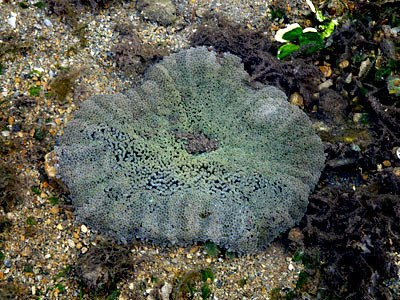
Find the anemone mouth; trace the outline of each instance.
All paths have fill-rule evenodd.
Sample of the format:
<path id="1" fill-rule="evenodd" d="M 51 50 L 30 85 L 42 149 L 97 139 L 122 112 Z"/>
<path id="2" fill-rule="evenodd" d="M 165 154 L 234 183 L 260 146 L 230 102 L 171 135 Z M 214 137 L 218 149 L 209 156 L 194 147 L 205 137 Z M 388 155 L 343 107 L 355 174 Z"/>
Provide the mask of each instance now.
<path id="1" fill-rule="evenodd" d="M 174 134 L 177 141 L 183 141 L 185 148 L 188 153 L 193 155 L 211 152 L 217 150 L 219 146 L 217 139 L 211 138 L 201 132 L 187 133 L 179 132 Z"/>

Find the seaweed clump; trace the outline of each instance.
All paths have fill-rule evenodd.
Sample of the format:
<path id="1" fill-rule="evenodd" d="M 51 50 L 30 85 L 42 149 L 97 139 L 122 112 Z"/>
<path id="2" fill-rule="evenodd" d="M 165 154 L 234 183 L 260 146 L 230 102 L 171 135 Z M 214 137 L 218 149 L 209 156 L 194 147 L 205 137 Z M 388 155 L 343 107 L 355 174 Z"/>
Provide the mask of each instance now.
<path id="1" fill-rule="evenodd" d="M 63 102 L 65 101 L 68 95 L 68 94 L 72 92 L 74 87 L 74 83 L 78 77 L 81 71 L 80 69 L 76 69 L 72 70 L 67 70 L 63 71 L 55 78 L 51 81 L 50 86 L 51 90 L 55 95 L 58 100 L 58 101 Z"/>
<path id="2" fill-rule="evenodd" d="M 26 298 L 28 294 L 28 288 L 25 286 L 7 282 L 1 282 L 0 285 L 0 299 L 26 299 Z"/>
<path id="3" fill-rule="evenodd" d="M 234 24 L 222 17 L 216 17 L 212 15 L 207 15 L 205 21 L 191 37 L 191 46 L 212 46 L 216 51 L 223 52 L 230 52 L 242 58 L 246 71 L 250 74 L 253 81 L 258 81 L 274 85 L 285 91 L 289 95 L 298 92 L 304 97 L 305 103 L 308 108 L 313 102 L 313 94 L 318 92 L 318 84 L 322 75 L 320 71 L 310 62 L 310 58 L 304 59 L 295 59 L 291 61 L 279 61 L 276 57 L 277 47 L 267 39 L 262 30 L 256 31 L 242 26 L 238 24 Z"/>
<path id="4" fill-rule="evenodd" d="M 4 162 L 0 162 L 0 204 L 3 209 L 7 212 L 11 210 L 17 203 L 19 199 L 20 195 L 18 191 L 19 189 L 18 184 L 19 186 L 18 178 L 15 169 L 8 164 Z"/>
<path id="5" fill-rule="evenodd" d="M 94 10 L 101 8 L 104 8 L 111 4 L 116 2 L 116 0 L 46 0 L 46 5 L 50 10 L 52 12 L 58 15 L 75 15 L 77 9 L 81 9 L 85 6 L 90 6 Z"/>
<path id="6" fill-rule="evenodd" d="M 391 293 L 384 284 L 384 280 L 393 277 L 397 277 L 397 268 L 389 254 L 397 248 L 400 242 L 400 227 L 398 223 L 400 216 L 400 180 L 391 172 L 383 172 L 377 174 L 368 185 L 352 192 L 339 187 L 325 187 L 317 191 L 310 198 L 310 204 L 303 225 L 302 223 L 306 246 L 318 248 L 322 251 L 322 274 L 323 284 L 329 287 L 329 291 L 339 296 L 347 295 L 348 299 L 379 299 Z"/>
<path id="7" fill-rule="evenodd" d="M 103 295 L 117 288 L 117 283 L 131 271 L 135 262 L 130 252 L 129 247 L 116 244 L 110 240 L 100 239 L 96 246 L 92 246 L 87 253 L 81 255 L 77 260 L 74 268 L 76 276 L 81 284 L 88 290 L 97 295 Z"/>
<path id="8" fill-rule="evenodd" d="M 142 75 L 148 66 L 168 54 L 167 50 L 143 43 L 131 24 L 119 24 L 114 28 L 119 34 L 119 42 L 111 48 L 112 60 L 120 70 L 121 70 L 128 76 Z"/>

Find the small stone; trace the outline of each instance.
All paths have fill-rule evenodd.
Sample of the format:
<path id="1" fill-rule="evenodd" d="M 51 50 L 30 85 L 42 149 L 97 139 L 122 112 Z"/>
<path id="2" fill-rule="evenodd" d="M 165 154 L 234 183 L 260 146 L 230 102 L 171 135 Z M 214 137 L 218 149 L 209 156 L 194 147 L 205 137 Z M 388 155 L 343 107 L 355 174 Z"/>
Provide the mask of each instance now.
<path id="1" fill-rule="evenodd" d="M 200 247 L 198 246 L 193 246 L 189 251 L 189 253 L 193 254 L 197 252 L 198 251 Z"/>
<path id="2" fill-rule="evenodd" d="M 50 209 L 50 213 L 54 215 L 57 215 L 59 213 L 59 209 L 58 206 L 54 206 Z"/>
<path id="3" fill-rule="evenodd" d="M 355 123 L 359 123 L 363 115 L 362 113 L 354 113 L 353 116 L 353 122 Z"/>
<path id="4" fill-rule="evenodd" d="M 13 125 L 15 120 L 13 116 L 9 116 L 8 119 L 8 123 L 9 125 Z"/>
<path id="5" fill-rule="evenodd" d="M 82 248 L 82 243 L 80 242 L 79 241 L 76 245 L 76 247 L 78 250 Z"/>
<path id="6" fill-rule="evenodd" d="M 330 66 L 320 66 L 319 68 L 322 73 L 323 73 L 325 77 L 330 77 L 332 74 L 332 70 Z"/>
<path id="7" fill-rule="evenodd" d="M 400 167 L 397 167 L 393 169 L 393 172 L 395 176 L 400 177 Z"/>
<path id="8" fill-rule="evenodd" d="M 51 258 L 51 255 L 50 254 L 46 254 L 45 257 L 47 259 Z"/>
<path id="9" fill-rule="evenodd" d="M 88 232 L 88 229 L 85 225 L 81 225 L 81 232 L 86 233 Z"/>
<path id="10" fill-rule="evenodd" d="M 14 30 L 16 27 L 16 18 L 17 14 L 13 12 L 12 13 L 11 11 L 10 16 L 7 20 L 7 22 Z"/>
<path id="11" fill-rule="evenodd" d="M 358 77 L 363 77 L 368 74 L 368 73 L 372 66 L 372 64 L 369 58 L 368 57 L 365 61 L 361 62 L 361 63 L 359 71 Z"/>
<path id="12" fill-rule="evenodd" d="M 318 88 L 321 92 L 321 90 L 326 89 L 332 86 L 333 84 L 333 83 L 332 79 L 328 79 L 330 80 L 327 80 L 319 85 Z"/>
<path id="13" fill-rule="evenodd" d="M 27 246 L 26 247 L 25 246 L 21 252 L 21 255 L 25 257 L 27 257 L 31 255 L 32 253 L 31 249 Z"/>
<path id="14" fill-rule="evenodd" d="M 57 229 L 62 230 L 64 229 L 62 225 L 63 224 L 58 224 L 57 227 Z"/>
<path id="15" fill-rule="evenodd" d="M 170 283 L 166 282 L 165 282 L 164 286 L 161 289 L 161 296 L 162 300 L 168 300 L 170 299 L 170 295 L 172 291 L 172 285 Z"/>
<path id="16" fill-rule="evenodd" d="M 45 159 L 44 168 L 46 173 L 49 178 L 53 179 L 56 177 L 57 171 L 56 166 L 55 168 L 56 163 L 56 159 L 54 151 L 51 151 L 45 155 Z"/>
<path id="17" fill-rule="evenodd" d="M 349 62 L 348 60 L 344 60 L 339 63 L 339 68 L 344 69 L 348 67 L 349 66 Z"/>
<path id="18" fill-rule="evenodd" d="M 392 166 L 391 165 L 391 162 L 387 160 L 383 161 L 383 166 L 388 167 Z"/>
<path id="19" fill-rule="evenodd" d="M 68 239 L 67 242 L 69 247 L 71 248 L 75 248 L 75 243 L 72 239 Z"/>
<path id="20" fill-rule="evenodd" d="M 356 144 L 352 143 L 351 146 L 352 151 L 359 152 L 361 151 L 361 148 Z"/>
<path id="21" fill-rule="evenodd" d="M 47 27 L 51 27 L 53 25 L 51 21 L 50 20 L 46 18 L 45 20 L 44 18 L 44 23 Z"/>
<path id="22" fill-rule="evenodd" d="M 201 18 L 206 14 L 208 10 L 205 8 L 200 8 L 196 9 L 195 13 L 197 17 Z"/>
<path id="23" fill-rule="evenodd" d="M 349 73 L 347 77 L 345 79 L 345 83 L 350 84 L 352 80 L 353 76 L 352 73 Z"/>
<path id="24" fill-rule="evenodd" d="M 10 259 L 5 259 L 3 262 L 4 266 L 8 268 L 11 268 L 11 264 L 12 266 L 11 261 Z"/>
<path id="25" fill-rule="evenodd" d="M 81 250 L 82 255 L 83 254 L 87 252 L 88 250 L 88 248 L 87 247 L 83 247 Z"/>
<path id="26" fill-rule="evenodd" d="M 395 147 L 394 149 L 393 147 L 392 153 L 395 155 L 397 159 L 400 159 L 400 147 Z"/>
<path id="27" fill-rule="evenodd" d="M 288 267 L 289 271 L 293 271 L 295 269 L 293 265 L 290 263 Z"/>
<path id="28" fill-rule="evenodd" d="M 36 288 L 37 287 L 33 286 L 32 285 L 31 290 L 32 295 L 36 295 Z"/>
<path id="29" fill-rule="evenodd" d="M 297 92 L 293 93 L 290 97 L 290 103 L 292 103 L 294 105 L 298 106 L 302 108 L 304 108 L 304 100 L 300 93 Z"/>
<path id="30" fill-rule="evenodd" d="M 1 133 L 4 137 L 8 137 L 10 135 L 10 131 L 6 130 L 5 131 L 1 131 Z"/>
<path id="31" fill-rule="evenodd" d="M 303 243 L 304 237 L 303 232 L 302 234 L 301 230 L 297 227 L 290 229 L 288 236 L 289 240 L 300 244 Z"/>

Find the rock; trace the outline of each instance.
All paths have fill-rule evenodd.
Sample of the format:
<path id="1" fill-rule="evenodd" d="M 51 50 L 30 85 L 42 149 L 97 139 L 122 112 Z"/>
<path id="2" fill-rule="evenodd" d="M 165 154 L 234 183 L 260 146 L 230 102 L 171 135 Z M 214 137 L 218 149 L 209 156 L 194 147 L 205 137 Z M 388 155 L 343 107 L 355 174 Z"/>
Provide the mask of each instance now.
<path id="1" fill-rule="evenodd" d="M 349 73 L 345 79 L 345 83 L 348 84 L 350 84 L 353 78 L 352 73 Z"/>
<path id="2" fill-rule="evenodd" d="M 288 236 L 289 240 L 290 240 L 298 244 L 303 244 L 304 239 L 304 235 L 298 227 L 297 227 L 290 229 Z"/>
<path id="3" fill-rule="evenodd" d="M 398 96 L 399 94 L 400 96 L 400 76 L 388 76 L 386 80 L 387 80 L 387 88 L 389 92 L 389 94 Z"/>
<path id="4" fill-rule="evenodd" d="M 161 296 L 162 300 L 168 300 L 170 299 L 170 295 L 172 291 L 172 285 L 169 283 L 167 281 L 161 289 Z"/>
<path id="5" fill-rule="evenodd" d="M 333 83 L 332 79 L 328 79 L 330 80 L 327 80 L 322 83 L 318 86 L 318 88 L 320 91 L 328 88 L 333 85 Z"/>
<path id="6" fill-rule="evenodd" d="M 52 26 L 52 22 L 48 19 L 44 19 L 44 23 L 47 27 L 51 27 Z"/>
<path id="7" fill-rule="evenodd" d="M 57 171 L 55 166 L 56 162 L 56 159 L 54 151 L 51 151 L 45 155 L 45 159 L 44 168 L 47 175 L 50 179 L 55 179 Z"/>
<path id="8" fill-rule="evenodd" d="M 294 93 L 290 96 L 290 103 L 294 105 L 299 106 L 299 107 L 304 108 L 304 100 L 300 93 L 296 92 Z"/>
<path id="9" fill-rule="evenodd" d="M 340 62 L 339 65 L 340 68 L 343 69 L 347 68 L 349 66 L 349 62 L 348 60 L 344 60 Z"/>
<path id="10" fill-rule="evenodd" d="M 5 259 L 3 262 L 4 266 L 8 268 L 11 268 L 11 264 L 12 266 L 11 261 L 10 259 Z"/>
<path id="11" fill-rule="evenodd" d="M 6 130 L 2 131 L 1 130 L 1 134 L 5 137 L 8 137 L 10 135 L 10 131 Z"/>
<path id="12" fill-rule="evenodd" d="M 335 91 L 331 89 L 325 89 L 321 91 L 320 100 L 320 109 L 326 117 L 326 121 L 330 121 L 327 123 L 332 123 L 335 125 L 343 125 L 345 120 L 346 112 L 348 105 L 346 100 L 340 94 Z"/>
<path id="13" fill-rule="evenodd" d="M 372 63 L 370 59 L 368 58 L 362 62 L 361 63 L 358 76 L 360 78 L 362 78 L 367 75 L 371 68 L 372 67 Z"/>
<path id="14" fill-rule="evenodd" d="M 67 242 L 69 247 L 71 248 L 75 248 L 75 243 L 72 239 L 68 239 Z"/>
<path id="15" fill-rule="evenodd" d="M 13 12 L 12 13 L 11 11 L 10 16 L 7 20 L 7 22 L 14 30 L 16 27 L 16 18 L 17 14 Z"/>
<path id="16" fill-rule="evenodd" d="M 330 66 L 324 65 L 325 66 L 321 66 L 319 67 L 320 71 L 324 74 L 324 76 L 328 78 L 329 77 L 332 75 L 332 70 Z"/>
<path id="17" fill-rule="evenodd" d="M 384 54 L 385 55 L 389 58 L 391 59 L 395 59 L 396 57 L 396 51 L 395 47 L 394 42 L 388 39 L 383 39 L 380 43 L 380 47 Z"/>
<path id="18" fill-rule="evenodd" d="M 88 232 L 88 228 L 84 225 L 81 225 L 81 232 L 83 233 L 87 233 Z"/>
<path id="19" fill-rule="evenodd" d="M 174 5 L 171 0 L 138 0 L 136 6 L 139 11 L 141 11 L 142 15 L 152 21 L 159 23 L 160 25 L 167 26 L 172 24 L 176 19 L 176 9 Z"/>
<path id="20" fill-rule="evenodd" d="M 400 159 L 400 147 L 395 147 L 394 149 L 393 147 L 392 153 L 395 155 L 397 159 Z"/>
<path id="21" fill-rule="evenodd" d="M 31 256 L 32 252 L 30 248 L 27 246 L 26 247 L 25 246 L 21 252 L 20 252 L 23 257 L 27 257 Z"/>

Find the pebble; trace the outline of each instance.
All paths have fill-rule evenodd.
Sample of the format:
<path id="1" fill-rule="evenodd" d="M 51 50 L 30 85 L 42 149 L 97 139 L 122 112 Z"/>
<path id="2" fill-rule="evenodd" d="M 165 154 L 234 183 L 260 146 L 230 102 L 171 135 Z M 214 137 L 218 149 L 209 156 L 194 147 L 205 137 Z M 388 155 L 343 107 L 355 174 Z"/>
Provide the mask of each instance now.
<path id="1" fill-rule="evenodd" d="M 358 77 L 362 77 L 366 75 L 367 75 L 372 66 L 372 64 L 369 58 L 368 58 L 362 62 L 361 63 L 359 71 Z"/>
<path id="2" fill-rule="evenodd" d="M 323 73 L 325 77 L 330 77 L 332 74 L 332 70 L 330 66 L 320 66 L 319 68 L 322 73 Z"/>
<path id="3" fill-rule="evenodd" d="M 344 60 L 340 62 L 339 65 L 340 68 L 343 69 L 347 68 L 349 66 L 349 62 L 348 60 Z"/>
<path id="4" fill-rule="evenodd" d="M 62 225 L 63 224 L 58 224 L 57 227 L 57 229 L 62 230 L 64 229 Z"/>
<path id="5" fill-rule="evenodd" d="M 394 148 L 393 149 L 393 153 L 396 155 L 397 159 L 400 159 L 400 147 L 396 147 Z"/>
<path id="6" fill-rule="evenodd" d="M 294 105 L 298 106 L 302 108 L 304 108 L 304 100 L 300 93 L 297 92 L 293 93 L 290 97 L 290 103 L 292 103 Z"/>
<path id="7" fill-rule="evenodd" d="M 170 295 L 172 291 L 172 285 L 169 283 L 167 281 L 161 289 L 161 296 L 162 300 L 168 300 L 170 299 Z"/>
<path id="8" fill-rule="evenodd" d="M 88 250 L 88 248 L 87 247 L 83 247 L 81 250 L 82 255 L 83 254 L 87 252 Z"/>
<path id="9" fill-rule="evenodd" d="M 9 259 L 5 259 L 3 262 L 4 266 L 8 268 L 12 267 L 11 266 L 11 260 Z"/>
<path id="10" fill-rule="evenodd" d="M 46 18 L 45 20 L 44 18 L 44 23 L 47 27 L 51 27 L 53 25 L 51 21 L 50 20 Z"/>
<path id="11" fill-rule="evenodd" d="M 356 152 L 360 152 L 361 150 L 361 148 L 356 144 L 352 143 L 351 146 L 351 150 Z"/>
<path id="12" fill-rule="evenodd" d="M 10 131 L 6 130 L 8 131 L 1 131 L 1 133 L 4 137 L 8 137 L 10 135 Z"/>
<path id="13" fill-rule="evenodd" d="M 17 14 L 13 12 L 12 13 L 11 11 L 10 16 L 7 20 L 7 22 L 14 30 L 16 27 L 16 18 Z"/>
<path id="14" fill-rule="evenodd" d="M 318 88 L 321 92 L 321 90 L 326 89 L 332 86 L 333 84 L 333 83 L 332 79 L 328 79 L 330 80 L 327 80 L 319 85 Z"/>
<path id="15" fill-rule="evenodd" d="M 75 248 L 75 243 L 72 239 L 68 239 L 67 242 L 70 248 Z"/>
<path id="16" fill-rule="evenodd" d="M 347 77 L 345 79 L 345 83 L 350 84 L 352 80 L 353 76 L 352 73 L 349 73 Z"/>
<path id="17" fill-rule="evenodd" d="M 86 233 L 88 232 L 88 229 L 85 225 L 81 225 L 81 232 Z"/>

